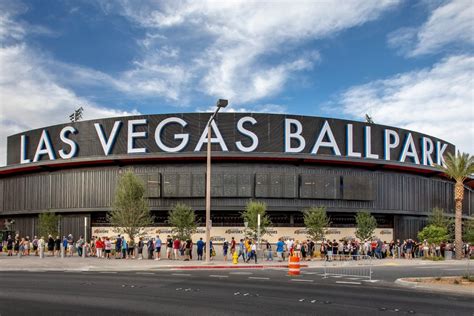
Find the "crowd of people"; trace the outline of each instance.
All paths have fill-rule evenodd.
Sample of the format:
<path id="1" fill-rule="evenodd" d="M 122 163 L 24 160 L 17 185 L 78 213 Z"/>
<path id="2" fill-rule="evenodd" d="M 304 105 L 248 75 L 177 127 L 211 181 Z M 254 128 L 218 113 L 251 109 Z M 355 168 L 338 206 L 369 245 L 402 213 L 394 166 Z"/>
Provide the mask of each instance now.
<path id="1" fill-rule="evenodd" d="M 316 243 L 309 239 L 301 241 L 288 238 L 284 240 L 280 237 L 275 245 L 265 240 L 258 248 L 256 240 L 246 237 L 237 241 L 233 236 L 230 241 L 224 240 L 220 246 L 221 253 L 224 261 L 232 260 L 235 253 L 238 261 L 248 262 L 252 260 L 257 264 L 257 256 L 262 255 L 265 260 L 272 261 L 275 253 L 278 261 L 284 261 L 287 256 L 298 256 L 302 261 L 318 258 L 333 260 L 340 258 L 351 259 L 356 259 L 360 256 L 368 256 L 376 259 L 393 258 L 402 258 L 409 259 L 433 256 L 445 257 L 448 251 L 452 252 L 453 257 L 456 250 L 453 244 L 443 242 L 438 245 L 430 244 L 426 241 L 418 242 L 411 239 L 391 241 L 390 243 L 377 239 L 360 242 L 356 239 L 330 240 L 325 240 L 321 243 Z M 159 236 L 145 239 L 140 237 L 137 242 L 120 235 L 111 238 L 93 236 L 90 241 L 86 241 L 81 235 L 77 240 L 71 234 L 62 237 L 49 235 L 47 238 L 34 236 L 35 238 L 15 236 L 14 238 L 10 235 L 3 243 L 1 250 L 9 256 L 42 256 L 46 254 L 50 256 L 61 256 L 62 250 L 64 256 L 85 256 L 109 259 L 149 259 L 160 260 L 162 259 L 192 261 L 194 253 L 197 260 L 203 260 L 205 253 L 206 244 L 201 237 L 195 244 L 191 239 L 182 240 L 168 235 L 163 241 Z M 462 250 L 464 256 L 469 257 L 472 252 L 471 247 L 466 242 Z M 210 245 L 210 261 L 216 256 L 216 250 L 211 240 Z"/>

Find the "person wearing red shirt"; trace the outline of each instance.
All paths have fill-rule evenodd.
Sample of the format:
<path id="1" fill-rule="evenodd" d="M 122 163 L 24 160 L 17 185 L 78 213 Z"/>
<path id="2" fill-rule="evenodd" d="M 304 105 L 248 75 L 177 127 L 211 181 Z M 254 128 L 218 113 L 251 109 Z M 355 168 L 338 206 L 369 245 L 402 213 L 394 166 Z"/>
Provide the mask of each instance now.
<path id="1" fill-rule="evenodd" d="M 177 260 L 178 260 L 180 245 L 181 247 L 181 243 L 179 239 L 179 238 L 176 237 L 173 243 L 173 247 L 174 259 Z"/>
<path id="2" fill-rule="evenodd" d="M 101 237 L 98 237 L 95 244 L 96 248 L 97 258 L 102 258 L 103 255 L 102 255 L 105 244 Z"/>

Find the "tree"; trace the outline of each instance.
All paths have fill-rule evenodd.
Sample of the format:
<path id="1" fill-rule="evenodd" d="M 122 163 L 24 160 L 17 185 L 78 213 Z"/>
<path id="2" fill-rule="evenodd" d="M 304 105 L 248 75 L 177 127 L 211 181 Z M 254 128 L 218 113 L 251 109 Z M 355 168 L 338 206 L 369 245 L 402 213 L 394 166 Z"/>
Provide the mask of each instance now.
<path id="1" fill-rule="evenodd" d="M 439 245 L 442 241 L 446 241 L 448 237 L 448 232 L 446 227 L 441 227 L 433 225 L 429 225 L 425 227 L 424 226 L 423 230 L 418 233 L 418 236 L 419 240 L 427 240 L 428 243 L 431 244 Z"/>
<path id="2" fill-rule="evenodd" d="M 448 153 L 445 158 L 445 164 L 437 167 L 442 172 L 455 181 L 454 193 L 455 207 L 455 241 L 456 249 L 462 249 L 463 242 L 462 241 L 462 204 L 464 196 L 464 182 L 467 177 L 474 173 L 474 157 L 466 153 L 461 154 L 458 150 L 457 156 L 450 153 Z M 456 251 L 456 259 L 462 259 L 462 251 Z"/>
<path id="3" fill-rule="evenodd" d="M 266 213 L 266 209 L 267 207 L 265 203 L 253 201 L 249 201 L 246 207 L 244 212 L 242 212 L 241 216 L 244 220 L 244 221 L 248 223 L 247 230 L 247 234 L 253 237 L 253 238 L 257 238 L 258 232 L 258 214 L 260 214 L 260 239 L 264 235 L 268 233 L 267 228 L 272 225 L 271 221 Z"/>
<path id="4" fill-rule="evenodd" d="M 55 237 L 59 235 L 58 226 L 59 220 L 59 216 L 49 212 L 47 213 L 43 213 L 39 214 L 38 223 L 38 227 L 39 235 L 45 237 L 46 237 L 51 234 L 54 238 Z"/>
<path id="5" fill-rule="evenodd" d="M 144 227 L 151 225 L 153 222 L 153 218 L 150 213 L 149 207 L 146 199 L 144 198 L 145 188 L 142 182 L 131 170 L 127 170 L 120 178 L 116 189 L 114 202 L 112 211 L 107 216 L 108 220 L 115 228 L 118 232 L 128 234 L 132 241 L 136 237 L 142 235 L 144 231 Z"/>
<path id="6" fill-rule="evenodd" d="M 444 210 L 440 208 L 433 208 L 431 213 L 428 217 L 428 225 L 433 225 L 439 227 L 447 228 L 448 236 L 447 240 L 452 240 L 454 237 L 454 219 L 449 217 L 444 214 Z"/>
<path id="7" fill-rule="evenodd" d="M 324 237 L 325 229 L 330 225 L 330 221 L 327 215 L 325 207 L 313 207 L 304 211 L 303 210 L 304 218 L 304 223 L 307 230 L 308 237 L 315 241 L 322 240 Z"/>
<path id="8" fill-rule="evenodd" d="M 356 224 L 357 228 L 355 233 L 358 238 L 362 241 L 367 240 L 372 238 L 377 225 L 376 219 L 369 212 L 365 211 L 361 211 L 357 213 L 356 218 Z"/>
<path id="9" fill-rule="evenodd" d="M 474 242 L 474 220 L 466 220 L 464 223 L 464 232 L 463 236 L 464 240 L 472 245 Z"/>
<path id="10" fill-rule="evenodd" d="M 428 217 L 428 225 L 433 225 L 439 227 L 446 227 L 449 223 L 449 218 L 445 215 L 444 214 L 444 210 L 440 208 L 433 208 L 431 213 Z"/>
<path id="11" fill-rule="evenodd" d="M 195 233 L 197 228 L 197 224 L 194 211 L 191 208 L 191 207 L 183 203 L 177 203 L 174 207 L 169 213 L 168 222 L 173 229 L 172 229 L 176 236 L 181 240 L 190 239 L 193 233 Z"/>

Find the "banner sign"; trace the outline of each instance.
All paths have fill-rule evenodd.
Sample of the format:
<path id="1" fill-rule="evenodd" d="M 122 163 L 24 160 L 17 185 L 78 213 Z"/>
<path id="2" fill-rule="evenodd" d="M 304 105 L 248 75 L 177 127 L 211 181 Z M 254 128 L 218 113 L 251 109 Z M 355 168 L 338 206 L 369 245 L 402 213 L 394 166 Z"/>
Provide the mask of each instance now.
<path id="1" fill-rule="evenodd" d="M 296 241 L 302 241 L 308 239 L 307 233 L 305 228 L 291 227 L 273 227 L 268 229 L 269 234 L 265 234 L 261 239 L 266 242 L 276 243 L 280 237 L 284 240 L 293 239 Z M 238 241 L 245 237 L 245 227 L 213 227 L 211 231 L 211 241 L 216 244 L 222 244 L 225 240 L 230 241 L 233 236 Z M 325 239 L 338 241 L 342 239 L 355 238 L 355 232 L 356 228 L 328 228 L 326 232 Z M 173 236 L 173 232 L 171 227 L 148 227 L 144 229 L 142 236 L 145 240 L 158 236 L 164 241 L 168 235 Z M 115 238 L 119 233 L 114 227 L 92 227 L 92 236 Z M 393 228 L 377 228 L 374 233 L 374 237 L 380 239 L 389 243 L 393 238 Z M 199 227 L 191 239 L 195 242 L 201 238 L 205 239 L 205 227 Z"/>
<path id="2" fill-rule="evenodd" d="M 315 117 L 288 115 L 245 113 L 221 113 L 211 124 L 212 135 L 211 139 L 213 155 L 242 156 L 248 155 L 269 154 L 279 157 L 309 157 L 321 156 L 339 159 L 374 160 L 381 160 L 427 166 L 443 163 L 443 155 L 449 152 L 454 153 L 454 146 L 437 138 L 398 128 L 352 121 Z M 104 119 L 78 122 L 47 127 L 18 134 L 8 137 L 7 154 L 7 164 L 26 164 L 43 161 L 66 160 L 77 158 L 127 156 L 144 157 L 152 155 L 157 156 L 189 157 L 205 151 L 207 143 L 207 123 L 211 113 L 189 113 L 185 114 L 149 115 Z"/>

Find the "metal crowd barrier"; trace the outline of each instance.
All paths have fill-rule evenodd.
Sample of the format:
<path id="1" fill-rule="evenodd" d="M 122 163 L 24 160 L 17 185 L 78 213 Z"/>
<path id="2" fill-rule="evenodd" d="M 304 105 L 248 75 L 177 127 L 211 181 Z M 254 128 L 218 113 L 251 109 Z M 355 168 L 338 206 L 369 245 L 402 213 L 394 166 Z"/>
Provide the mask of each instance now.
<path id="1" fill-rule="evenodd" d="M 324 269 L 324 278 L 331 276 L 349 276 L 362 278 L 366 278 L 372 281 L 372 262 L 373 258 L 371 256 L 363 255 L 333 255 L 326 258 L 323 265 Z"/>

